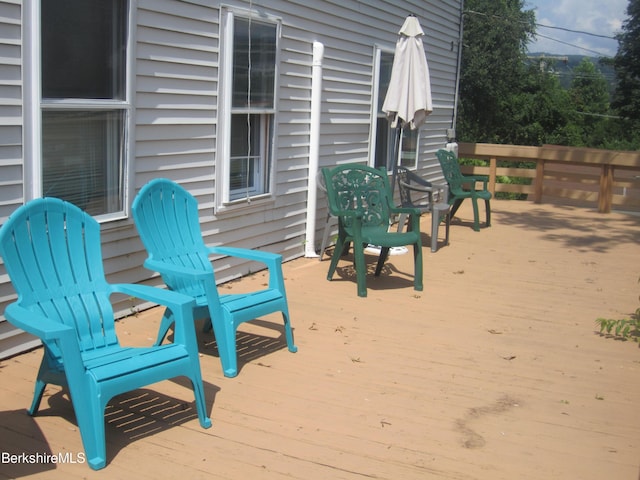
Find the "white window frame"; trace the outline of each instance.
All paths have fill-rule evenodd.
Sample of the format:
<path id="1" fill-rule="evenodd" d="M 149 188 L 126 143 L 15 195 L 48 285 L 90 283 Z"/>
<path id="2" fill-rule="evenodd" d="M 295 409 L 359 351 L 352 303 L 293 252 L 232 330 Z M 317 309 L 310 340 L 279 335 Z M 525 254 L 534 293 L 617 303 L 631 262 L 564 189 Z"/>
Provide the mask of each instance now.
<path id="1" fill-rule="evenodd" d="M 375 167 L 378 136 L 377 131 L 378 121 L 384 114 L 380 113 L 382 105 L 378 105 L 378 101 L 380 90 L 380 77 L 383 53 L 394 55 L 394 49 L 377 45 L 374 48 L 374 66 L 372 88 L 372 100 L 370 130 L 370 138 L 369 165 Z M 420 130 L 411 131 L 416 134 L 416 149 L 412 152 L 402 151 L 402 147 L 404 136 L 407 130 L 403 129 L 403 139 L 399 142 L 397 155 L 398 165 L 402 165 L 413 170 L 417 169 L 418 153 L 418 146 L 420 143 Z M 396 136 L 396 129 L 389 128 L 387 136 L 387 165 L 389 174 L 392 170 L 389 167 L 389 158 L 393 154 L 392 149 L 394 137 Z M 414 155 L 414 160 L 409 164 L 402 159 L 408 155 Z"/>
<path id="2" fill-rule="evenodd" d="M 218 129 L 218 155 L 216 161 L 216 205 L 219 212 L 249 205 L 260 205 L 266 202 L 273 201 L 276 166 L 276 155 L 278 88 L 282 22 L 281 18 L 261 12 L 227 6 L 220 8 L 221 42 L 220 55 Z M 274 101 L 273 108 L 233 108 L 232 98 L 233 88 L 234 19 L 237 17 L 264 24 L 272 24 L 276 29 L 276 57 L 275 62 Z M 261 115 L 263 119 L 270 116 L 270 124 L 261 121 L 259 152 L 252 152 L 252 157 L 259 156 L 258 167 L 254 172 L 254 188 L 246 189 L 232 193 L 230 183 L 231 139 L 231 114 L 250 114 Z"/>
<path id="3" fill-rule="evenodd" d="M 24 134 L 24 194 L 26 201 L 43 197 L 42 150 L 42 111 L 47 110 L 82 110 L 90 111 L 119 110 L 124 112 L 123 140 L 124 144 L 122 162 L 118 166 L 122 171 L 122 185 L 121 198 L 122 210 L 94 216 L 100 223 L 127 218 L 129 209 L 130 169 L 130 156 L 133 149 L 131 143 L 134 139 L 132 106 L 133 90 L 133 28 L 135 22 L 136 0 L 127 0 L 127 36 L 125 68 L 125 100 L 103 100 L 99 99 L 88 101 L 76 99 L 54 99 L 42 100 L 41 38 L 40 7 L 42 0 L 24 0 L 24 91 L 23 95 L 25 123 Z"/>

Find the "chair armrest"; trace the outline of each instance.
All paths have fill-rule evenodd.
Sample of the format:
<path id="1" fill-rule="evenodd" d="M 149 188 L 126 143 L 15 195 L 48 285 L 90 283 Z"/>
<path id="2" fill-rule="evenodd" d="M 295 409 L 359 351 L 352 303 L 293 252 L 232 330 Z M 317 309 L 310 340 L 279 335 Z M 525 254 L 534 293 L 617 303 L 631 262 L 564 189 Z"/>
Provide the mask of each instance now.
<path id="1" fill-rule="evenodd" d="M 483 187 L 486 191 L 488 180 L 488 176 L 484 175 L 463 175 L 463 181 L 468 182 L 479 182 L 483 183 Z"/>
<path id="2" fill-rule="evenodd" d="M 405 188 L 412 191 L 427 193 L 431 193 L 435 190 L 434 189 L 432 185 L 423 185 L 409 184 L 402 181 L 400 181 L 400 184 Z"/>
<path id="3" fill-rule="evenodd" d="M 173 291 L 160 288 L 143 285 L 123 284 L 111 284 L 110 286 L 113 293 L 120 293 L 129 295 L 165 306 L 172 312 L 175 324 L 174 331 L 174 342 L 186 345 L 190 351 L 197 351 L 195 332 L 194 327 L 193 307 L 195 306 L 195 300 L 190 296 Z"/>
<path id="4" fill-rule="evenodd" d="M 50 341 L 54 341 L 68 335 L 75 334 L 75 330 L 73 328 L 58 322 L 52 321 L 43 315 L 24 308 L 16 303 L 12 303 L 6 307 L 4 314 L 5 318 L 13 325 L 43 340 Z"/>
<path id="5" fill-rule="evenodd" d="M 211 254 L 220 254 L 259 262 L 267 266 L 269 274 L 269 287 L 285 292 L 284 277 L 282 269 L 282 255 L 270 252 L 233 247 L 217 246 L 207 248 Z"/>
<path id="6" fill-rule="evenodd" d="M 281 255 L 275 253 L 234 247 L 220 246 L 216 246 L 207 248 L 211 254 L 216 254 L 229 256 L 266 263 L 279 262 L 281 263 L 282 259 Z"/>
<path id="7" fill-rule="evenodd" d="M 151 259 L 145 259 L 144 265 L 147 269 L 158 272 L 161 274 L 171 274 L 185 276 L 190 276 L 195 281 L 199 281 L 204 280 L 210 277 L 210 272 L 203 272 L 202 270 L 185 267 Z"/>
<path id="8" fill-rule="evenodd" d="M 362 214 L 361 213 L 354 210 L 335 210 L 331 208 L 331 205 L 329 205 L 329 211 L 332 216 L 337 217 L 344 217 L 361 218 Z"/>
<path id="9" fill-rule="evenodd" d="M 75 328 L 51 320 L 42 314 L 24 308 L 16 303 L 12 303 L 5 308 L 4 317 L 15 326 L 39 338 L 48 344 L 56 343 L 61 356 L 66 376 L 72 394 L 76 386 L 75 380 L 81 379 L 85 369 Z"/>
<path id="10" fill-rule="evenodd" d="M 110 284 L 112 293 L 119 293 L 128 295 L 168 307 L 173 311 L 177 310 L 185 306 L 192 307 L 194 303 L 194 299 L 190 296 L 162 288 L 136 284 Z"/>
<path id="11" fill-rule="evenodd" d="M 421 214 L 421 210 L 417 208 L 405 207 L 395 207 L 390 209 L 391 214 L 406 214 L 419 217 Z"/>

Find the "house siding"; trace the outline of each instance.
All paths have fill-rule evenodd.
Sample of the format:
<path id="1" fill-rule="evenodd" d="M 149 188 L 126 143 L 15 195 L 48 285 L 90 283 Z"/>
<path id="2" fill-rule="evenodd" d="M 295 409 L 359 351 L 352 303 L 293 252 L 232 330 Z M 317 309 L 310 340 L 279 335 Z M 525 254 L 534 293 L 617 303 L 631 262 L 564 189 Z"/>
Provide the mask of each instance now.
<path id="1" fill-rule="evenodd" d="M 298 1 L 272 0 L 255 5 L 248 1 L 227 1 L 224 6 L 247 8 L 251 3 L 257 10 L 279 18 L 282 23 L 278 77 L 273 200 L 220 211 L 216 191 L 216 160 L 218 148 L 218 110 L 220 47 L 220 3 L 207 1 L 133 0 L 135 26 L 132 30 L 133 80 L 131 146 L 129 161 L 129 202 L 143 185 L 155 177 L 167 177 L 184 185 L 199 201 L 202 232 L 207 243 L 262 249 L 283 254 L 285 261 L 304 255 L 309 178 L 317 172 L 309 172 L 313 43 L 317 41 L 324 45 L 319 161 L 321 167 L 348 162 L 367 162 L 370 154 L 374 54 L 376 45 L 393 51 L 398 31 L 408 13 L 417 15 L 426 33 L 424 41 L 430 68 L 434 110 L 421 131 L 418 155 L 420 173 L 433 180 L 442 177 L 433 152 L 444 145 L 453 117 L 459 25 L 461 0 L 393 1 Z M 23 108 L 21 68 L 23 63 L 21 1 L 0 0 L 0 178 L 0 223 L 24 201 Z M 131 219 L 102 224 L 103 257 L 109 281 L 160 284 L 158 276 L 141 267 L 146 256 Z M 0 317 L 0 359 L 32 345 Z M 215 262 L 217 281 L 223 282 L 256 270 L 258 266 L 227 258 Z M 0 312 L 15 297 L 0 260 Z M 141 307 L 126 299 L 116 302 L 116 310 L 122 315 Z M 325 207 L 320 201 L 317 216 L 317 241 L 324 227 Z"/>

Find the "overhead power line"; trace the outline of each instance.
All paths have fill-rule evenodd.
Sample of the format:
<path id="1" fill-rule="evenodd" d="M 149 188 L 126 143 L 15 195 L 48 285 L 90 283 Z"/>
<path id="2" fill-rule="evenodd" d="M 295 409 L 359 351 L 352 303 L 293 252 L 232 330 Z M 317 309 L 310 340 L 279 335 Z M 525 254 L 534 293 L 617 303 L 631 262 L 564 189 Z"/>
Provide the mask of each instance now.
<path id="1" fill-rule="evenodd" d="M 538 37 L 542 37 L 556 42 L 576 48 L 592 53 L 593 53 L 601 57 L 607 57 L 607 55 L 604 55 L 600 52 L 574 44 L 557 39 L 543 34 L 536 33 L 537 38 Z"/>
<path id="2" fill-rule="evenodd" d="M 614 36 L 598 34 L 595 33 L 561 27 L 553 26 L 537 23 L 535 23 L 536 26 L 541 27 L 552 29 L 560 30 L 572 33 L 582 34 L 602 38 L 608 39 L 615 40 Z M 478 12 L 473 10 L 465 10 L 464 13 L 467 13 L 482 16 L 505 20 L 512 20 L 506 17 L 498 15 L 490 15 L 482 12 Z M 519 22 L 522 23 L 527 23 L 525 22 Z"/>
<path id="3" fill-rule="evenodd" d="M 614 36 L 603 35 L 585 31 L 553 26 L 537 23 L 535 23 L 536 26 L 546 28 L 564 31 L 566 32 L 579 34 L 612 40 L 617 40 Z M 569 46 L 586 51 L 601 57 L 609 57 L 600 52 L 558 39 L 536 32 L 534 36 L 544 38 Z M 512 20 L 506 17 L 498 15 L 490 15 L 485 13 L 472 10 L 465 10 L 463 13 L 493 18 L 503 20 Z M 520 23 L 526 23 L 525 21 Z"/>
<path id="4" fill-rule="evenodd" d="M 535 26 L 542 27 L 552 29 L 560 30 L 568 32 L 582 34 L 601 38 L 614 40 L 617 39 L 613 36 L 599 34 L 578 30 L 570 29 L 565 27 L 561 27 L 553 26 L 537 23 L 536 22 Z"/>

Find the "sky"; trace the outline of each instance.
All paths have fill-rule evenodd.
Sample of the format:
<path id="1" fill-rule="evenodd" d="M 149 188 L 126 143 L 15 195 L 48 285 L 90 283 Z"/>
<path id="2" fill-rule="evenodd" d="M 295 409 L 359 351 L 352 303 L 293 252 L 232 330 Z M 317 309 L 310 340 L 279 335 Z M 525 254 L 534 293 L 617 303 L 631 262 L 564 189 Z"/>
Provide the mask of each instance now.
<path id="1" fill-rule="evenodd" d="M 612 37 L 619 32 L 626 17 L 626 11 L 629 0 L 525 0 L 525 10 L 535 9 L 537 26 L 537 39 L 529 45 L 529 52 L 543 52 L 558 55 L 614 56 L 617 50 L 618 44 L 615 39 L 602 38 L 582 33 L 568 32 L 557 28 L 572 30 Z M 556 28 L 546 28 L 541 25 L 551 26 Z"/>

